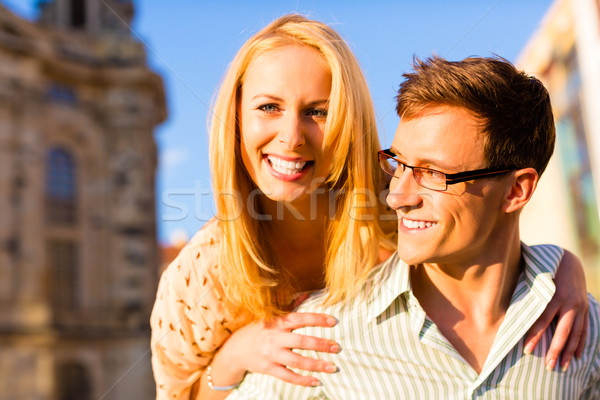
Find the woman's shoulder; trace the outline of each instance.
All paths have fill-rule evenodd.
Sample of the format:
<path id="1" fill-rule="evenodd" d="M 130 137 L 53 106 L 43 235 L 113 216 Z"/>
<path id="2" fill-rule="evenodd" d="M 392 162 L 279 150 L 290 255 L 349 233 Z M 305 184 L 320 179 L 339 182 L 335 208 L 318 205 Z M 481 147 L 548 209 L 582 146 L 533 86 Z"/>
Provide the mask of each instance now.
<path id="1" fill-rule="evenodd" d="M 218 262 L 219 245 L 221 238 L 221 231 L 217 220 L 213 219 L 197 232 L 194 236 L 184 247 L 162 274 L 159 284 L 155 305 L 155 314 L 174 314 L 173 319 L 177 322 L 184 314 L 187 320 L 194 321 L 193 325 L 198 324 L 200 320 L 214 334 L 225 328 L 232 328 L 230 314 L 226 308 L 224 302 L 225 297 L 222 272 Z"/>
<path id="2" fill-rule="evenodd" d="M 192 266 L 207 265 L 211 266 L 217 262 L 219 248 L 222 232 L 217 219 L 213 218 L 206 223 L 202 228 L 197 231 L 194 235 L 182 249 L 174 261 Z"/>
<path id="3" fill-rule="evenodd" d="M 218 280 L 219 271 L 218 262 L 219 246 L 221 238 L 221 232 L 218 220 L 214 217 L 204 225 L 181 250 L 174 260 L 170 263 L 163 273 L 161 279 L 167 285 L 176 290 L 188 291 L 198 286 L 206 286 L 209 280 L 213 283 Z"/>
<path id="4" fill-rule="evenodd" d="M 219 222 L 216 218 L 211 218 L 203 227 L 199 229 L 182 250 L 190 251 L 201 250 L 212 252 L 211 249 L 216 249 L 219 242 L 220 244 L 222 233 Z"/>
<path id="5" fill-rule="evenodd" d="M 197 232 L 162 274 L 150 320 L 152 331 L 152 353 L 153 365 L 158 391 L 157 398 L 180 397 L 198 378 L 202 370 L 208 363 L 216 350 L 238 326 L 236 321 L 230 316 L 223 302 L 224 295 L 221 283 L 218 262 L 220 231 L 218 220 L 213 219 Z"/>

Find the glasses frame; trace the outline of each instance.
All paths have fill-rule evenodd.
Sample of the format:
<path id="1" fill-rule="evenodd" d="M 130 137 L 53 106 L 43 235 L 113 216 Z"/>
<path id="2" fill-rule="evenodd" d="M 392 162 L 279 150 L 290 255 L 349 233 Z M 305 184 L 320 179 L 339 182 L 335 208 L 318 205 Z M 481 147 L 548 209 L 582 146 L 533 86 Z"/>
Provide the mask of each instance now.
<path id="1" fill-rule="evenodd" d="M 394 174 L 391 173 L 384 168 L 381 162 L 383 157 L 394 160 L 399 164 L 403 166 L 403 172 L 408 168 L 411 168 L 413 177 L 419 186 L 421 186 L 431 190 L 443 192 L 447 190 L 449 185 L 467 181 L 497 176 L 513 171 L 515 169 L 503 168 L 486 168 L 473 170 L 450 174 L 429 168 L 411 166 L 397 159 L 397 155 L 390 150 L 392 149 L 386 149 L 378 151 L 379 164 L 383 171 L 394 178 L 400 178 Z M 415 169 L 431 171 L 445 176 L 446 180 L 445 188 L 443 189 L 432 188 L 422 185 L 417 179 L 414 173 Z"/>

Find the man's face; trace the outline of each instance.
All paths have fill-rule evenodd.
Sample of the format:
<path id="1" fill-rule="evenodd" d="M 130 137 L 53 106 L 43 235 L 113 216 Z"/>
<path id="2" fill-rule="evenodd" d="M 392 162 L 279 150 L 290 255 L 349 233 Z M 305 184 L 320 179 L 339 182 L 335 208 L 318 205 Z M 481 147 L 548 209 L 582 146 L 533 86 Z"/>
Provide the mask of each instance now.
<path id="1" fill-rule="evenodd" d="M 505 177 L 479 179 L 448 186 L 448 191 L 440 192 L 419 186 L 413 177 L 411 169 L 407 168 L 398 178 L 392 178 L 387 202 L 397 213 L 399 220 L 398 253 L 401 259 L 410 264 L 428 263 L 451 264 L 468 263 L 481 257 L 489 247 L 494 245 L 496 228 L 504 222 L 502 209 L 503 197 L 508 192 Z M 434 169 L 446 173 L 455 173 L 488 167 L 484 154 L 485 135 L 481 132 L 479 120 L 467 110 L 456 107 L 441 106 L 427 109 L 416 118 L 400 121 L 391 149 L 399 160 L 410 166 Z"/>

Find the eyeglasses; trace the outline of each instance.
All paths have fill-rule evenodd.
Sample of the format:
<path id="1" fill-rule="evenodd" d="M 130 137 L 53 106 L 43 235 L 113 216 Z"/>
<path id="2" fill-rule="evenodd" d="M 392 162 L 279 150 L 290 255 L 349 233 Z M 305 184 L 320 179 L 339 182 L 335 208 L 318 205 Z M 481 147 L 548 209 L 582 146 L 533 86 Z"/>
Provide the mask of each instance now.
<path id="1" fill-rule="evenodd" d="M 398 160 L 391 149 L 378 151 L 380 165 L 384 172 L 393 177 L 399 178 L 402 173 L 408 168 L 412 170 L 413 177 L 418 184 L 422 187 L 436 191 L 446 191 L 450 185 L 471 180 L 496 176 L 512 171 L 511 169 L 503 168 L 487 168 L 468 171 L 452 174 L 447 174 L 433 169 L 410 166 Z"/>

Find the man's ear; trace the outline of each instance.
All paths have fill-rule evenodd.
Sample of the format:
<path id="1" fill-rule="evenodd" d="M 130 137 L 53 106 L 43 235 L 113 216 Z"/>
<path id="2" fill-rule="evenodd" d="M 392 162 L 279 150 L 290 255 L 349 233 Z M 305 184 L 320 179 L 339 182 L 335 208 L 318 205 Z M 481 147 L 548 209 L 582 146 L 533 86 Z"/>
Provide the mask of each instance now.
<path id="1" fill-rule="evenodd" d="M 503 208 L 506 213 L 510 213 L 521 210 L 530 199 L 534 192 L 539 178 L 537 171 L 533 168 L 525 168 L 516 171 L 512 174 L 511 185 L 507 189 Z"/>

